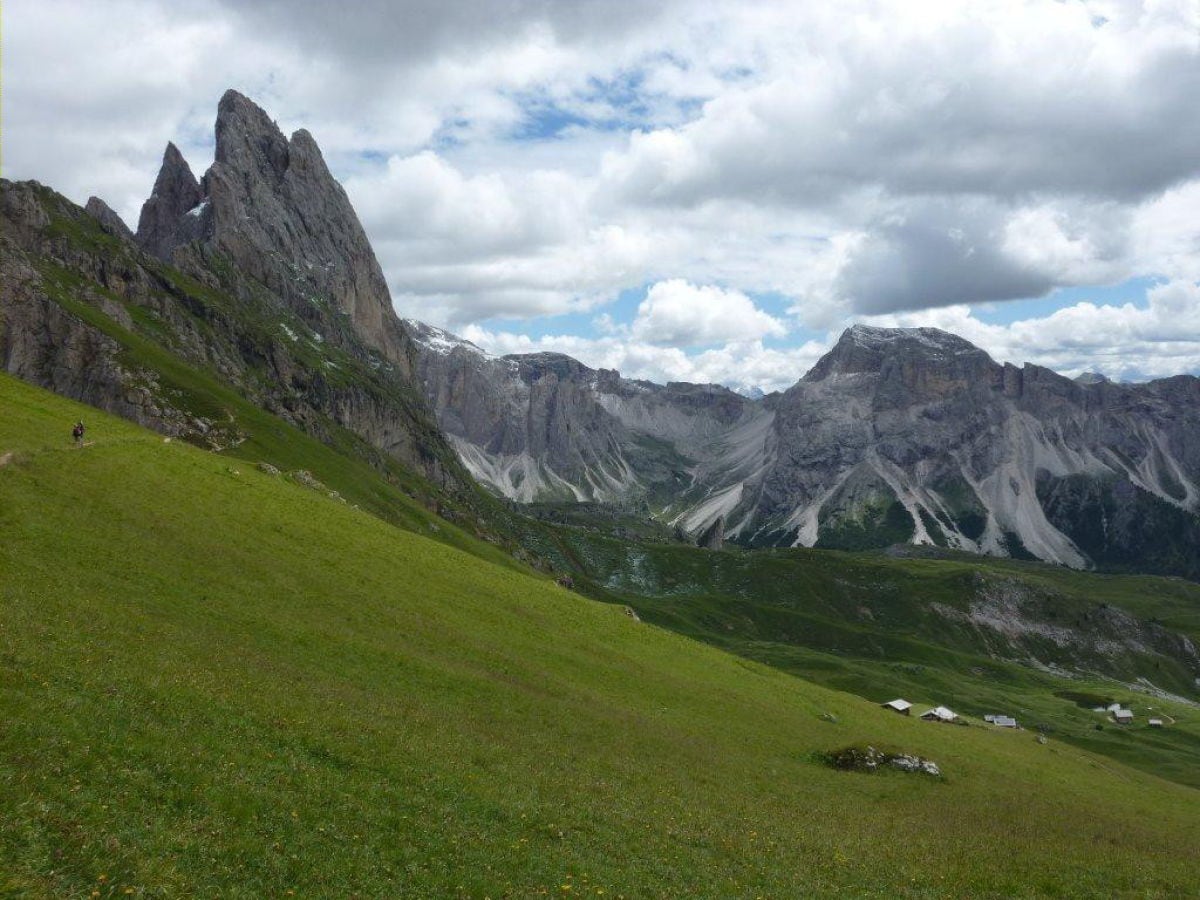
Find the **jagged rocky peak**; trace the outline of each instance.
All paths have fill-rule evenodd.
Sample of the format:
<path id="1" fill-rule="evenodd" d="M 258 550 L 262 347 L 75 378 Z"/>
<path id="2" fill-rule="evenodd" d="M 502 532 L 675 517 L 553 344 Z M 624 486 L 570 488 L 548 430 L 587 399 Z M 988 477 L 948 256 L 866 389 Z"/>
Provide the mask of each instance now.
<path id="1" fill-rule="evenodd" d="M 216 141 L 215 161 L 219 164 L 230 166 L 240 171 L 282 178 L 289 167 L 289 142 L 263 109 L 233 89 L 226 91 L 219 102 L 215 129 Z"/>
<path id="2" fill-rule="evenodd" d="M 134 234 L 115 211 L 99 197 L 90 196 L 85 207 L 85 211 L 99 222 L 103 229 L 114 236 L 134 241 Z"/>
<path id="3" fill-rule="evenodd" d="M 168 145 L 152 197 L 144 204 L 136 238 L 153 255 L 187 268 L 186 257 L 197 251 L 202 258 L 192 268 L 206 268 L 205 259 L 215 255 L 222 260 L 223 268 L 268 288 L 305 318 L 323 319 L 340 313 L 348 317 L 359 339 L 408 371 L 411 366 L 411 344 L 392 308 L 390 294 L 377 259 L 343 188 L 332 176 L 313 137 L 302 129 L 287 139 L 263 109 L 239 92 L 229 89 L 218 102 L 215 161 L 199 183 L 174 144 Z"/>
<path id="4" fill-rule="evenodd" d="M 232 89 L 222 97 L 218 107 L 215 161 L 203 180 L 213 211 L 212 248 L 301 310 L 309 303 L 347 314 L 360 338 L 389 358 L 407 366 L 407 340 L 394 310 L 382 271 L 359 220 L 340 184 L 333 178 L 314 139 L 305 130 L 296 131 L 289 141 L 261 107 Z"/>
<path id="5" fill-rule="evenodd" d="M 972 364 L 991 363 L 991 359 L 984 351 L 963 338 L 936 328 L 883 328 L 859 324 L 855 324 L 843 332 L 837 343 L 804 377 L 805 382 L 820 381 L 832 375 L 848 375 L 879 372 L 887 359 L 905 359 L 935 363 Z"/>
<path id="6" fill-rule="evenodd" d="M 231 89 L 224 94 L 219 102 L 215 131 L 216 144 L 215 163 L 247 176 L 282 185 L 285 180 L 312 180 L 310 186 L 344 195 L 339 184 L 334 180 L 312 135 L 305 129 L 296 130 L 289 140 L 263 109 L 243 95 Z"/>
<path id="7" fill-rule="evenodd" d="M 199 217 L 191 214 L 201 208 L 203 197 L 202 190 L 189 165 L 174 143 L 169 142 L 164 153 L 163 160 L 150 197 L 142 207 L 135 239 L 150 253 L 169 262 L 176 247 L 201 236 Z"/>
<path id="8" fill-rule="evenodd" d="M 1093 385 L 1111 383 L 1111 379 L 1101 373 L 1095 372 L 1083 372 L 1073 380 L 1078 384 L 1083 385 Z"/>

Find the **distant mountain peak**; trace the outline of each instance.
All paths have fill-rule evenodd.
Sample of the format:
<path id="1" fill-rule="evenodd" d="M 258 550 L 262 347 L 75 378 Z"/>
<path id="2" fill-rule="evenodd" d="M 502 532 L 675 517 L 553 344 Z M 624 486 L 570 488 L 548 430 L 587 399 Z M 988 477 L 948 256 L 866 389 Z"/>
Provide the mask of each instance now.
<path id="1" fill-rule="evenodd" d="M 551 374 L 559 379 L 588 378 L 595 376 L 596 371 L 573 357 L 555 351 L 539 351 L 526 354 L 510 354 L 503 358 L 517 364 L 522 377 L 527 380 L 537 380 Z"/>
<path id="2" fill-rule="evenodd" d="M 844 331 L 833 348 L 823 356 L 804 378 L 805 382 L 819 381 L 834 375 L 850 375 L 879 371 L 887 358 L 900 355 L 933 363 L 964 358 L 972 358 L 991 361 L 985 351 L 957 335 L 933 327 L 905 328 L 886 328 L 856 323 Z"/>
<path id="3" fill-rule="evenodd" d="M 464 350 L 484 358 L 494 358 L 477 345 L 448 331 L 415 319 L 408 318 L 403 321 L 414 341 L 421 346 L 440 355 L 446 355 L 458 350 Z"/>
<path id="4" fill-rule="evenodd" d="M 883 347 L 893 344 L 905 342 L 916 343 L 931 349 L 959 352 L 978 352 L 979 348 L 959 336 L 935 327 L 889 328 L 856 323 L 845 330 L 839 342 L 848 340 L 860 345 L 875 347 Z"/>
<path id="5" fill-rule="evenodd" d="M 1080 385 L 1091 385 L 1107 383 L 1111 383 L 1111 379 L 1099 372 L 1083 372 L 1073 380 Z"/>

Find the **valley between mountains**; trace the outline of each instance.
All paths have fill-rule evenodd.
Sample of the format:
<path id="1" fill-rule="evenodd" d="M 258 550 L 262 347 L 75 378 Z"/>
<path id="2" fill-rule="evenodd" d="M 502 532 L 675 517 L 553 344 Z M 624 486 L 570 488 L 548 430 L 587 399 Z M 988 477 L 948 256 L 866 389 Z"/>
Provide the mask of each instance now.
<path id="1" fill-rule="evenodd" d="M 482 896 L 1189 896 L 1200 890 L 1194 855 L 1200 821 L 1200 382 L 1190 374 L 1133 385 L 996 362 L 966 340 L 939 330 L 853 327 L 788 390 L 752 399 L 717 385 L 645 383 L 552 352 L 498 357 L 430 324 L 400 319 L 363 226 L 307 130 L 286 137 L 255 102 L 230 90 L 216 110 L 214 162 L 199 178 L 172 143 L 134 230 L 98 197 L 81 207 L 40 183 L 0 181 L 0 696 L 0 890 L 18 896 L 339 895 Z M 937 770 L 841 771 L 830 761 L 878 754 L 935 761 Z M 896 697 L 957 712 L 958 726 L 896 715 L 879 705 Z M 88 442 L 71 446 L 70 425 L 86 420 Z M 994 714 L 1015 717 L 1019 729 L 995 728 Z"/>

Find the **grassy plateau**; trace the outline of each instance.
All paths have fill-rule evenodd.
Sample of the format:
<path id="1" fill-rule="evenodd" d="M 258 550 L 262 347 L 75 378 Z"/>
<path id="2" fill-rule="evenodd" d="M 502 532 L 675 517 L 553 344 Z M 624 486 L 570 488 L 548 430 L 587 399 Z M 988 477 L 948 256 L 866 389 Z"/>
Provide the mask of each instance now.
<path id="1" fill-rule="evenodd" d="M 392 523 L 234 457 L 175 442 L 0 375 L 0 871 L 0 893 L 18 896 L 794 897 L 805 896 L 1194 896 L 1200 892 L 1200 791 L 1056 739 L 1040 744 L 1031 733 L 925 723 L 633 618 L 621 610 Z M 842 772 L 824 765 L 822 753 L 853 745 L 919 754 L 938 763 L 943 775 Z M 89 446 L 70 447 L 69 425 L 83 414 L 90 421 Z"/>

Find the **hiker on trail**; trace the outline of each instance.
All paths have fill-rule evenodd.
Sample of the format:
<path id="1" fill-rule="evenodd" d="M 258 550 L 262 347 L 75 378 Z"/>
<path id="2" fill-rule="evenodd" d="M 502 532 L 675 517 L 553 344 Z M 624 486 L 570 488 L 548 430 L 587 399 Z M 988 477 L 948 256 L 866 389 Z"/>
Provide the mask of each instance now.
<path id="1" fill-rule="evenodd" d="M 76 447 L 82 447 L 85 430 L 84 424 L 81 419 L 75 425 L 72 431 L 72 435 L 75 441 Z"/>

